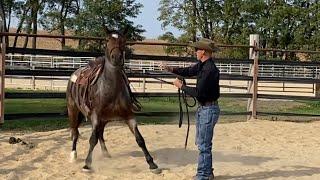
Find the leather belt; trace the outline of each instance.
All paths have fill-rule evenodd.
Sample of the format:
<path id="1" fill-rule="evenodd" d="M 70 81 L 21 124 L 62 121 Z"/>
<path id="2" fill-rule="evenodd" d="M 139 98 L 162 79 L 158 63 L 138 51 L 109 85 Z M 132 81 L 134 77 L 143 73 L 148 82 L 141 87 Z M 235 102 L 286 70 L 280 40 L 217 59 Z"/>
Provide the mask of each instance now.
<path id="1" fill-rule="evenodd" d="M 218 101 L 207 101 L 209 102 L 200 103 L 201 106 L 207 106 L 218 105 Z"/>

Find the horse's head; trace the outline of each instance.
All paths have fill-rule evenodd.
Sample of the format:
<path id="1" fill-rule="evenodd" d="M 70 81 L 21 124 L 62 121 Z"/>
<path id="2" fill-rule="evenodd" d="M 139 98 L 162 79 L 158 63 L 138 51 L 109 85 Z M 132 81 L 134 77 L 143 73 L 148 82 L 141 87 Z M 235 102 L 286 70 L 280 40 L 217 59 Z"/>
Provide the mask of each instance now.
<path id="1" fill-rule="evenodd" d="M 118 67 L 122 67 L 124 64 L 124 57 L 126 41 L 126 34 L 128 29 L 126 28 L 123 33 L 116 31 L 111 31 L 106 28 L 107 37 L 106 40 L 106 45 L 105 54 L 107 58 L 108 61 L 114 66 Z"/>

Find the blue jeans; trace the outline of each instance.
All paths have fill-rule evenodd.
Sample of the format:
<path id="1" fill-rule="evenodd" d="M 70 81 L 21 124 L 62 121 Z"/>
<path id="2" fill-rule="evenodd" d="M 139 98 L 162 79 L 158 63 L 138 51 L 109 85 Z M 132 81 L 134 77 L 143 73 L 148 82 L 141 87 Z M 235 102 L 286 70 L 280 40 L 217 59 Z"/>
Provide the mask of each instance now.
<path id="1" fill-rule="evenodd" d="M 199 153 L 198 162 L 197 175 L 197 179 L 200 180 L 208 179 L 212 174 L 212 142 L 214 131 L 215 124 L 217 123 L 219 117 L 220 111 L 220 109 L 218 105 L 214 105 L 210 106 L 199 106 L 196 113 L 196 143 L 198 147 Z"/>

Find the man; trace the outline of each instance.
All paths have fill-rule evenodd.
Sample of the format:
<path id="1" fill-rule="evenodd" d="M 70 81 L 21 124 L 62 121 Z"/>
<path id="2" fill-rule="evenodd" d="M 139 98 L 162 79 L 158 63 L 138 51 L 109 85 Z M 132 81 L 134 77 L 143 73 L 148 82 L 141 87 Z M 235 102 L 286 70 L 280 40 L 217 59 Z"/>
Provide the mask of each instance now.
<path id="1" fill-rule="evenodd" d="M 198 61 L 195 65 L 185 68 L 173 68 L 163 64 L 159 66 L 168 71 L 184 77 L 188 77 L 197 76 L 197 82 L 196 87 L 190 87 L 182 84 L 182 82 L 177 78 L 173 83 L 176 87 L 181 89 L 187 94 L 196 98 L 198 102 L 199 106 L 196 113 L 196 142 L 199 152 L 197 172 L 195 179 L 202 180 L 213 179 L 214 177 L 212 166 L 212 142 L 215 124 L 217 123 L 220 113 L 220 109 L 217 101 L 220 95 L 219 76 L 219 71 L 214 62 L 212 57 L 212 53 L 218 50 L 215 46 L 213 41 L 204 38 L 190 45 L 195 48 Z"/>

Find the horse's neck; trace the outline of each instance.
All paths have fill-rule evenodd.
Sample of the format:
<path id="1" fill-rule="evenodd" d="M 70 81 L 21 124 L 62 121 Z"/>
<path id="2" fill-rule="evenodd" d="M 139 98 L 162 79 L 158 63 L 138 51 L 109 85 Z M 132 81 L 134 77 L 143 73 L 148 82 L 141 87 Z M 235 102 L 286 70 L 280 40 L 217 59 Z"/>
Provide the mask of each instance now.
<path id="1" fill-rule="evenodd" d="M 122 86 L 118 84 L 120 84 L 123 83 L 122 70 L 113 66 L 106 60 L 105 59 L 105 64 L 103 70 L 103 71 L 101 74 L 102 84 L 108 86 L 108 89 L 112 89 L 117 90 L 117 89 Z"/>

